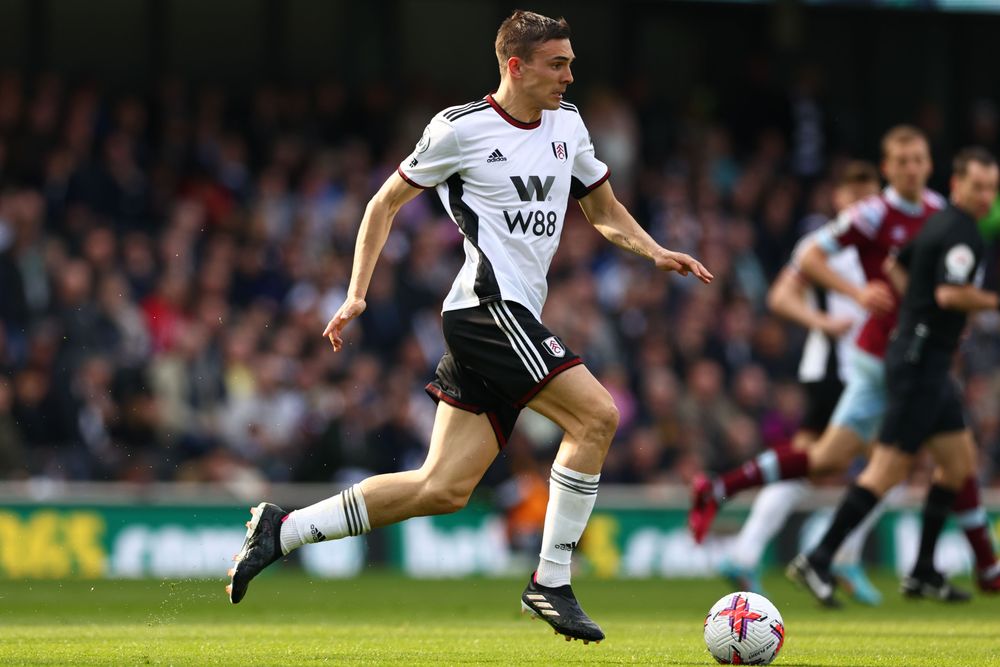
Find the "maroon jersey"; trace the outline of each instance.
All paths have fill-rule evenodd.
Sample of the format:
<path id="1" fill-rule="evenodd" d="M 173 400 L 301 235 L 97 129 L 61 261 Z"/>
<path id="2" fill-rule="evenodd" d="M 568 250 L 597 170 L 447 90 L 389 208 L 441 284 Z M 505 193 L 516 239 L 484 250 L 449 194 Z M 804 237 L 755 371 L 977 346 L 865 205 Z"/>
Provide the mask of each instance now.
<path id="1" fill-rule="evenodd" d="M 920 204 L 904 200 L 892 187 L 886 187 L 881 194 L 864 199 L 847 209 L 817 237 L 817 241 L 829 255 L 845 246 L 855 246 L 867 281 L 880 280 L 888 282 L 882 267 L 888 255 L 898 250 L 918 233 L 929 216 L 945 207 L 946 200 L 936 192 L 925 190 Z M 870 314 L 857 336 L 856 343 L 859 348 L 880 358 L 884 356 L 889 337 L 897 321 L 899 303 L 898 294 L 893 310 L 885 315 Z"/>

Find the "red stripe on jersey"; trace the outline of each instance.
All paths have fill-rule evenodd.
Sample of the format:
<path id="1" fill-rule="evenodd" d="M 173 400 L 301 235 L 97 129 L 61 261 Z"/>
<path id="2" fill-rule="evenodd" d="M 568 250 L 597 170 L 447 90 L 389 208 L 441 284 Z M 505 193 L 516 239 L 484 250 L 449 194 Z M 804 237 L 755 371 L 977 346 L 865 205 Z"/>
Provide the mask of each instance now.
<path id="1" fill-rule="evenodd" d="M 423 190 L 430 189 L 434 186 L 424 186 L 417 183 L 407 176 L 403 171 L 401 167 L 397 167 L 397 171 L 404 180 L 407 183 L 411 186 Z"/>
<path id="2" fill-rule="evenodd" d="M 592 184 L 586 187 L 584 192 L 577 197 L 577 199 L 581 199 L 597 188 L 610 178 L 610 167 L 602 177 Z"/>
<path id="3" fill-rule="evenodd" d="M 501 117 L 510 124 L 520 129 L 533 129 L 538 128 L 541 122 L 541 118 L 531 123 L 526 123 L 513 117 L 504 110 L 494 99 L 492 95 L 487 95 L 486 100 Z"/>

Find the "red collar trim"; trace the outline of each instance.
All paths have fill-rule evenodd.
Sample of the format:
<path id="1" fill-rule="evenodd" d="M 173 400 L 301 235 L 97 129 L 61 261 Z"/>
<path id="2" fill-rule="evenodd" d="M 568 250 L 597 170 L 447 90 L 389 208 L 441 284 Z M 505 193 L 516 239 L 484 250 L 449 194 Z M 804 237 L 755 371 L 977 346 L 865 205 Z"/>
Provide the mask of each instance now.
<path id="1" fill-rule="evenodd" d="M 526 123 L 515 118 L 509 114 L 496 102 L 491 94 L 486 96 L 486 100 L 501 117 L 510 124 L 520 129 L 534 129 L 540 126 L 541 118 L 531 123 Z"/>

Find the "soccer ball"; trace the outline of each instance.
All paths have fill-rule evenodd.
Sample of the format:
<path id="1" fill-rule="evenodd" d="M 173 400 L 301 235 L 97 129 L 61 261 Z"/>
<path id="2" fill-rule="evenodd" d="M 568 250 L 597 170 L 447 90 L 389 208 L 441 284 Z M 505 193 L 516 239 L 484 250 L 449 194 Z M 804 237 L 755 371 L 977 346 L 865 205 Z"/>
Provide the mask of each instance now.
<path id="1" fill-rule="evenodd" d="M 785 632 L 782 617 L 772 603 L 763 596 L 752 592 L 733 592 L 720 599 L 711 609 L 705 619 L 704 628 L 704 637 L 708 650 L 720 664 L 768 665 L 776 658 L 784 642 Z"/>

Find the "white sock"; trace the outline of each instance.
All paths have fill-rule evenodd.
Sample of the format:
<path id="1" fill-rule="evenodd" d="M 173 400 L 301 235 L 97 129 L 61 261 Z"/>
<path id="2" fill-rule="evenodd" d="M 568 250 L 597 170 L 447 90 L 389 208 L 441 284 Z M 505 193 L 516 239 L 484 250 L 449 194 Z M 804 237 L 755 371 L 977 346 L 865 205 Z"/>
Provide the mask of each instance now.
<path id="1" fill-rule="evenodd" d="M 307 543 L 312 543 L 365 534 L 371 531 L 370 524 L 364 499 L 358 483 L 334 496 L 302 509 L 291 512 L 282 524 L 280 537 L 283 554 L 287 555 L 291 551 Z"/>
<path id="2" fill-rule="evenodd" d="M 550 475 L 549 498 L 545 518 L 539 564 L 536 575 L 536 582 L 548 588 L 570 584 L 570 565 L 572 554 L 584 531 L 595 503 L 600 474 L 590 475 L 574 471 L 553 462 Z"/>
<path id="3" fill-rule="evenodd" d="M 866 516 L 861 523 L 852 530 L 839 548 L 834 557 L 833 564 L 840 566 L 848 566 L 860 564 L 864 546 L 871 531 L 884 513 L 888 505 L 895 504 L 905 491 L 905 486 L 901 484 L 890 490 Z"/>
<path id="4" fill-rule="evenodd" d="M 785 524 L 790 515 L 811 490 L 811 484 L 804 480 L 785 480 L 766 485 L 757 494 L 752 505 L 750 513 L 742 526 L 729 551 L 729 559 L 733 564 L 746 569 L 755 569 L 759 564 L 764 551 L 769 543 Z"/>

